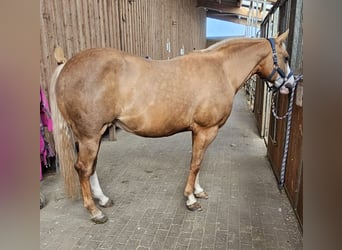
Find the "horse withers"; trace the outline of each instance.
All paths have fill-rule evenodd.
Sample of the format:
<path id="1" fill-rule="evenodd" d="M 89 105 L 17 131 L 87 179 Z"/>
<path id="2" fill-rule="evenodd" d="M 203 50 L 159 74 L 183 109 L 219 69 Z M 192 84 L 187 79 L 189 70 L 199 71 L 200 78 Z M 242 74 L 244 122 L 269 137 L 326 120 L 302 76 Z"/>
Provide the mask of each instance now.
<path id="1" fill-rule="evenodd" d="M 76 182 L 80 183 L 84 204 L 95 223 L 104 223 L 108 218 L 95 204 L 93 198 L 99 199 L 100 206 L 110 206 L 114 203 L 103 194 L 95 169 L 101 136 L 112 123 L 130 133 L 146 137 L 163 137 L 186 131 L 192 131 L 192 155 L 189 173 L 184 192 L 187 198 L 186 207 L 192 211 L 202 209 L 197 198 L 208 198 L 208 195 L 199 184 L 199 169 L 206 150 L 216 136 L 219 128 L 225 124 L 232 110 L 233 98 L 244 82 L 255 73 L 272 83 L 272 88 L 286 94 L 295 83 L 288 62 L 288 54 L 283 44 L 288 35 L 288 31 L 274 39 L 254 38 L 245 38 L 222 41 L 207 48 L 168 60 L 148 60 L 114 49 L 107 48 L 91 49 L 80 52 L 58 67 L 53 75 L 49 92 L 54 126 L 54 137 L 68 195 L 72 197 L 80 190 Z M 76 152 L 74 139 L 78 142 L 78 153 Z M 79 181 L 74 180 L 77 172 Z"/>

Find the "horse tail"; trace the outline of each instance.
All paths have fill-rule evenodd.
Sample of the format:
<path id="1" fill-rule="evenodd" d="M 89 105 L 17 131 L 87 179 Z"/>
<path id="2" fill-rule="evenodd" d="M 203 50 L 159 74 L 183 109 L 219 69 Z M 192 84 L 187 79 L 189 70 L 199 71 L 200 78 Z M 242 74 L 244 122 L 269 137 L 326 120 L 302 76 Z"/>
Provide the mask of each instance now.
<path id="1" fill-rule="evenodd" d="M 75 144 L 74 136 L 70 127 L 65 120 L 60 111 L 57 105 L 56 94 L 55 90 L 58 77 L 65 64 L 63 63 L 58 66 L 54 72 L 52 76 L 51 82 L 49 88 L 49 98 L 50 102 L 51 114 L 53 125 L 53 136 L 55 144 L 55 148 L 58 161 L 61 172 L 64 178 L 64 184 L 65 190 L 67 197 L 74 199 L 80 197 L 80 192 L 79 181 L 77 173 L 74 167 L 74 165 L 77 159 L 77 154 Z"/>

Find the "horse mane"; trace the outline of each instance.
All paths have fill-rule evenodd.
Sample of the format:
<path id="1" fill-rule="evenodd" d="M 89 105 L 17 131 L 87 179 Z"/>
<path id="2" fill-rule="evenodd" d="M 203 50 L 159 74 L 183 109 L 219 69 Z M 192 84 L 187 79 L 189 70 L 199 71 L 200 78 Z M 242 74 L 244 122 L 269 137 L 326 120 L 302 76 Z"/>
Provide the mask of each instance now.
<path id="1" fill-rule="evenodd" d="M 213 51 L 217 51 L 229 47 L 241 46 L 245 44 L 257 43 L 261 41 L 263 39 L 247 38 L 228 38 L 211 45 L 207 48 L 200 50 L 195 51 L 193 52 L 201 53 Z"/>

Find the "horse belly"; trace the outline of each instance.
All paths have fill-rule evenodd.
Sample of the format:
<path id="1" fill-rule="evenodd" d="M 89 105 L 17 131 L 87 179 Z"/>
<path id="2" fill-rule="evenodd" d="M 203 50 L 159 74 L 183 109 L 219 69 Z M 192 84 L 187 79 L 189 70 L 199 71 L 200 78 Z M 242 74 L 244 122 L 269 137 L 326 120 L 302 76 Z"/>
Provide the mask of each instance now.
<path id="1" fill-rule="evenodd" d="M 121 116 L 117 119 L 116 124 L 123 129 L 127 131 L 141 136 L 148 137 L 160 137 L 169 136 L 176 133 L 183 131 L 189 130 L 189 119 L 184 114 L 180 114 L 177 112 L 155 112 L 144 112 L 143 114 L 133 115 L 125 115 Z"/>

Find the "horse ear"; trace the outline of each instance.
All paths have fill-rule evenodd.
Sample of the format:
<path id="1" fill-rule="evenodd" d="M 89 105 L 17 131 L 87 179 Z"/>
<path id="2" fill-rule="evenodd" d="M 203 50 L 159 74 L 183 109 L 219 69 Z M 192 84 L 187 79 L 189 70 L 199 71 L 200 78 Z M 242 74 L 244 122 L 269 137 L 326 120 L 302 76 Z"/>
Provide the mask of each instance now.
<path id="1" fill-rule="evenodd" d="M 287 38 L 289 33 L 289 29 L 288 29 L 278 37 L 277 38 L 277 42 L 281 43 L 282 42 Z"/>

